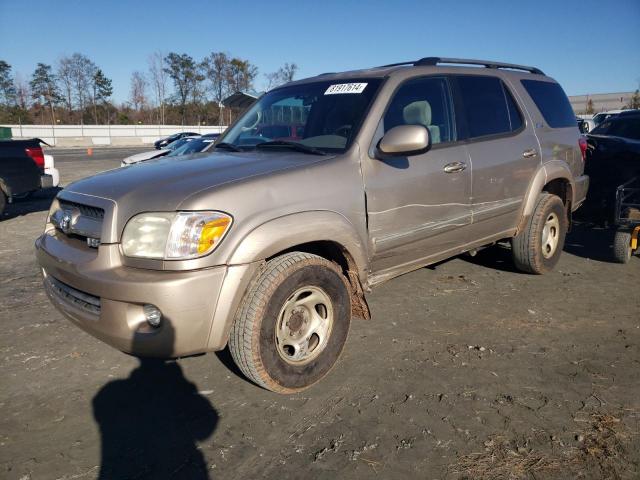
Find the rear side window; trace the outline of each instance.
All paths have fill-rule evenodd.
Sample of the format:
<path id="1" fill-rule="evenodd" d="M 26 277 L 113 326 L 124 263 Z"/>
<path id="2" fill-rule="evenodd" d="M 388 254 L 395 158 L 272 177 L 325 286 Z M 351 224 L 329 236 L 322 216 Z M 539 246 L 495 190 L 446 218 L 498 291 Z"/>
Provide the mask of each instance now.
<path id="1" fill-rule="evenodd" d="M 522 84 L 527 91 L 542 114 L 547 124 L 552 128 L 576 127 L 576 118 L 567 96 L 558 83 L 533 80 L 521 80 Z"/>
<path id="2" fill-rule="evenodd" d="M 519 130 L 522 126 L 523 122 L 521 114 L 511 94 L 499 78 L 484 76 L 457 76 L 457 82 L 467 123 L 467 127 L 470 138 L 474 138 L 513 132 Z"/>

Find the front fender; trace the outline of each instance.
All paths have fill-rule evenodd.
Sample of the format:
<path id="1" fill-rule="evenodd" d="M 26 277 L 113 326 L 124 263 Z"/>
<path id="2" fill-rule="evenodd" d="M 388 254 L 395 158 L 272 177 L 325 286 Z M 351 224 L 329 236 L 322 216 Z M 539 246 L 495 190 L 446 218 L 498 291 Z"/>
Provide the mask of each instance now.
<path id="1" fill-rule="evenodd" d="M 366 249 L 366 243 L 360 238 L 354 225 L 342 215 L 336 212 L 324 211 L 308 211 L 288 215 L 271 220 L 255 228 L 240 241 L 229 258 L 229 265 L 250 263 L 268 258 L 278 253 L 301 244 L 318 241 L 330 241 L 338 243 L 348 252 L 355 262 L 361 279 L 365 279 L 368 266 L 368 257 Z"/>

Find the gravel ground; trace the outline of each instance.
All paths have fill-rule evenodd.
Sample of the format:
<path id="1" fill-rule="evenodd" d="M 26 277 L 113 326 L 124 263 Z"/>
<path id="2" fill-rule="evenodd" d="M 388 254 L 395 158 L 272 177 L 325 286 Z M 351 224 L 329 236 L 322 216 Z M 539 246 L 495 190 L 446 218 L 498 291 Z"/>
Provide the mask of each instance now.
<path id="1" fill-rule="evenodd" d="M 573 230 L 556 271 L 543 277 L 514 272 L 508 249 L 500 246 L 483 250 L 475 257 L 461 257 L 407 274 L 378 288 L 368 296 L 373 315 L 372 321 L 354 321 L 342 360 L 326 379 L 299 395 L 282 396 L 262 390 L 242 378 L 225 352 L 161 363 L 140 362 L 105 345 L 74 327 L 51 307 L 43 291 L 32 251 L 54 191 L 11 205 L 0 226 L 0 479 L 174 478 L 417 478 L 440 479 L 473 478 L 637 478 L 640 474 L 640 293 L 640 257 L 625 265 L 610 263 L 610 232 L 579 226 Z M 64 183 L 117 165 L 131 151 L 96 148 L 91 158 L 81 150 L 53 151 Z"/>

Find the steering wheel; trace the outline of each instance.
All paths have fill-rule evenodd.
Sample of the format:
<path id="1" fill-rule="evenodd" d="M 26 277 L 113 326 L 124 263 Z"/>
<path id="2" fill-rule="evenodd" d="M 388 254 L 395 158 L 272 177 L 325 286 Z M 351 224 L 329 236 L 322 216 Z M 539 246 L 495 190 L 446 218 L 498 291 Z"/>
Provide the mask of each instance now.
<path id="1" fill-rule="evenodd" d="M 348 124 L 344 124 L 336 128 L 333 133 L 338 136 L 347 137 L 349 137 L 348 136 L 352 129 L 352 125 Z M 344 134 L 341 134 L 342 131 L 344 131 Z"/>

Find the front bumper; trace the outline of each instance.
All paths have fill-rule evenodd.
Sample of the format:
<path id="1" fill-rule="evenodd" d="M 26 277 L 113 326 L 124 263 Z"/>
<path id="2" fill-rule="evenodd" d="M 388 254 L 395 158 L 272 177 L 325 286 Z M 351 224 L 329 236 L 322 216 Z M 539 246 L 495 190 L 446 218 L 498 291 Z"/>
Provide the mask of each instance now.
<path id="1" fill-rule="evenodd" d="M 36 257 L 43 270 L 45 289 L 51 301 L 61 313 L 82 329 L 115 348 L 134 355 L 167 358 L 191 355 L 224 348 L 237 306 L 254 271 L 253 265 L 221 266 L 189 271 L 159 271 L 134 268 L 122 265 L 118 245 L 102 245 L 97 249 L 83 250 L 57 239 L 55 235 L 45 234 L 36 240 Z M 160 327 L 154 328 L 147 324 L 143 311 L 144 304 L 153 304 L 163 313 Z"/>

